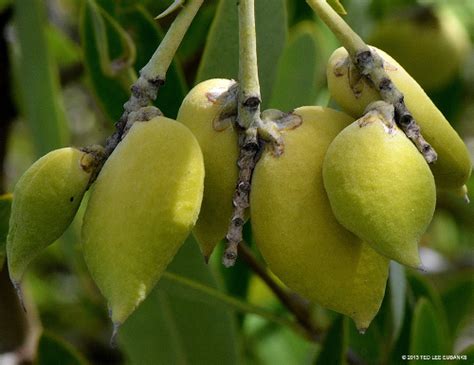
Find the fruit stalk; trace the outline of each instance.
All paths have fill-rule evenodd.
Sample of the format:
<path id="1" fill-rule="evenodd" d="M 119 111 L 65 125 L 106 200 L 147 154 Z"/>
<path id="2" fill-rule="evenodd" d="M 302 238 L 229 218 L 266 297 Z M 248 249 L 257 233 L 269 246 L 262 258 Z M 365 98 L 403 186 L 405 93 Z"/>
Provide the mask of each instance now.
<path id="1" fill-rule="evenodd" d="M 128 101 L 124 105 L 124 111 L 122 115 L 115 125 L 116 131 L 106 140 L 103 158 L 99 167 L 92 178 L 90 184 L 94 182 L 100 171 L 102 166 L 114 150 L 123 137 L 124 133 L 131 125 L 134 121 L 132 117 L 134 113 L 148 106 L 150 102 L 156 99 L 159 88 L 165 83 L 166 73 L 181 42 L 192 21 L 204 0 L 189 0 L 177 16 L 166 33 L 162 41 L 153 55 L 146 65 L 140 71 L 140 76 L 131 87 L 131 95 Z M 155 112 L 149 119 L 158 115 Z"/>
<path id="2" fill-rule="evenodd" d="M 325 0 L 306 0 L 309 5 L 328 26 L 348 52 L 353 63 L 362 76 L 371 81 L 379 92 L 382 99 L 387 102 L 393 105 L 395 109 L 395 119 L 397 124 L 414 144 L 429 164 L 434 163 L 437 159 L 437 153 L 433 148 L 424 138 L 421 133 L 420 129 L 413 116 L 406 106 L 404 100 L 403 94 L 398 90 L 385 70 L 383 66 L 383 60 L 377 53 L 372 51 L 366 43 L 360 38 Z"/>
<path id="3" fill-rule="evenodd" d="M 238 128 L 240 153 L 237 163 L 239 170 L 239 175 L 232 203 L 234 208 L 226 237 L 227 247 L 223 256 L 223 264 L 227 267 L 234 266 L 238 253 L 238 245 L 243 241 L 242 230 L 245 219 L 245 211 L 249 206 L 249 199 L 252 173 L 255 167 L 260 149 L 257 127 L 261 124 L 260 115 L 260 106 L 261 102 L 257 60 L 254 0 L 241 0 L 238 5 L 239 15 L 239 73 L 240 85 L 238 103 L 238 113 L 237 124 L 242 128 Z"/>

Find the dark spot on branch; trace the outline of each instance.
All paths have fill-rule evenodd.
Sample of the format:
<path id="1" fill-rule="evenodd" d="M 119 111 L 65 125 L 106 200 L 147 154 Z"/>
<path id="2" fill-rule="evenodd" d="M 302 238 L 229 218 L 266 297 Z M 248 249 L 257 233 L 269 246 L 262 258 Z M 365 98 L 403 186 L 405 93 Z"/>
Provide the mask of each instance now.
<path id="1" fill-rule="evenodd" d="M 392 81 L 388 78 L 384 78 L 380 81 L 379 85 L 379 89 L 382 91 L 390 91 L 392 88 Z"/>
<path id="2" fill-rule="evenodd" d="M 356 58 L 356 64 L 361 67 L 365 69 L 367 64 L 373 62 L 373 58 L 372 54 L 370 50 L 366 51 L 364 51 L 357 54 L 355 58 Z"/>
<path id="3" fill-rule="evenodd" d="M 243 147 L 243 150 L 250 152 L 257 151 L 259 150 L 259 145 L 257 141 L 255 141 L 246 143 L 245 144 Z"/>
<path id="4" fill-rule="evenodd" d="M 255 109 L 256 108 L 260 105 L 261 102 L 259 97 L 252 96 L 247 98 L 244 101 L 242 105 L 247 108 Z"/>
<path id="5" fill-rule="evenodd" d="M 163 78 L 159 77 L 155 78 L 149 79 L 147 81 L 154 87 L 158 88 L 165 84 L 165 80 Z"/>

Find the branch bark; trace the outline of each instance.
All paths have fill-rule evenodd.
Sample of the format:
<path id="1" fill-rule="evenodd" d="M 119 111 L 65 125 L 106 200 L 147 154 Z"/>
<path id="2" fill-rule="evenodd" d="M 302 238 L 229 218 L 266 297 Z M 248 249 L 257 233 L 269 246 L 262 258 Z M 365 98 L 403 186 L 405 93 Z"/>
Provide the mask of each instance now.
<path id="1" fill-rule="evenodd" d="M 155 100 L 160 87 L 165 83 L 167 71 L 182 40 L 196 14 L 204 0 L 189 0 L 184 7 L 176 17 L 154 54 L 145 66 L 141 69 L 139 77 L 131 87 L 131 95 L 128 101 L 124 105 L 124 111 L 122 115 L 115 125 L 115 132 L 106 140 L 103 157 L 95 173 L 92 177 L 89 184 L 90 185 L 95 181 L 103 165 L 107 159 L 112 153 L 134 121 L 133 114 L 146 107 Z"/>
<path id="2" fill-rule="evenodd" d="M 397 124 L 414 144 L 429 164 L 434 163 L 437 159 L 437 153 L 432 147 L 423 137 L 417 123 L 405 104 L 403 95 L 394 84 L 387 73 L 384 68 L 383 59 L 364 42 L 349 26 L 325 0 L 306 0 L 310 6 L 327 25 L 346 49 L 353 63 L 362 75 L 371 81 L 379 92 L 382 99 L 387 102 L 393 105 L 395 109 L 395 120 Z"/>

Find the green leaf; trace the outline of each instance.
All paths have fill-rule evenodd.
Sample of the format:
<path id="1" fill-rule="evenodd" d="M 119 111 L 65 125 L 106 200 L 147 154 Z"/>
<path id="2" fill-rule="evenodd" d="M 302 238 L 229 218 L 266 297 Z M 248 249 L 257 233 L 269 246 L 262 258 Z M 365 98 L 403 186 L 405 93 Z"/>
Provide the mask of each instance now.
<path id="1" fill-rule="evenodd" d="M 54 364 L 67 365 L 85 365 L 88 363 L 72 346 L 64 340 L 52 334 L 45 331 L 41 336 L 38 345 L 36 365 L 50 365 Z"/>
<path id="2" fill-rule="evenodd" d="M 80 47 L 69 38 L 58 28 L 52 24 L 48 24 L 46 28 L 45 27 L 45 32 L 48 44 L 54 57 L 55 61 L 60 68 L 68 67 L 81 62 L 81 51 Z"/>
<path id="3" fill-rule="evenodd" d="M 270 107 L 286 111 L 289 111 L 303 105 L 311 105 L 315 103 L 317 94 L 316 83 L 318 67 L 317 63 L 318 59 L 318 53 L 314 35 L 315 27 L 313 22 L 306 21 L 298 24 L 291 32 L 289 41 L 286 46 L 279 62 L 277 75 L 273 89 Z"/>
<path id="4" fill-rule="evenodd" d="M 413 270 L 407 270 L 407 277 L 409 288 L 407 295 L 412 308 L 415 307 L 420 299 L 424 298 L 430 301 L 436 313 L 438 326 L 442 328 L 442 332 L 447 343 L 451 346 L 452 342 L 448 325 L 446 315 L 441 298 L 437 290 L 433 286 L 427 277 L 424 276 Z"/>
<path id="5" fill-rule="evenodd" d="M 125 8 L 118 13 L 118 19 L 120 23 L 131 36 L 135 44 L 137 51 L 135 70 L 138 72 L 149 60 L 163 38 L 163 32 L 158 27 L 152 16 L 139 4 L 134 6 Z M 171 65 L 166 76 L 166 82 L 159 90 L 157 99 L 154 104 L 167 116 L 171 118 L 175 118 L 182 101 L 188 89 L 179 63 L 175 60 Z"/>
<path id="6" fill-rule="evenodd" d="M 46 23 L 45 14 L 45 3 L 41 0 L 17 0 L 14 8 L 16 33 L 18 37 L 18 47 L 14 47 L 15 61 L 18 65 L 16 70 L 22 108 L 33 136 L 37 155 L 41 156 L 54 149 L 67 145 L 69 141 L 68 128 L 60 94 L 58 71 L 46 39 L 45 30 Z"/>
<path id="7" fill-rule="evenodd" d="M 389 292 L 390 296 L 390 308 L 392 329 L 391 334 L 391 342 L 394 343 L 398 338 L 404 321 L 406 300 L 406 289 L 407 285 L 405 275 L 405 270 L 403 266 L 391 260 L 390 267 L 390 274 L 388 283 L 390 290 Z"/>
<path id="8" fill-rule="evenodd" d="M 327 1 L 336 12 L 342 15 L 346 15 L 347 13 L 347 12 L 341 3 L 340 0 L 329 0 Z"/>
<path id="9" fill-rule="evenodd" d="M 426 277 L 417 272 L 413 270 L 407 270 L 407 278 L 409 285 L 411 297 L 409 297 L 413 306 L 422 296 L 430 300 L 436 309 L 437 310 L 442 311 L 443 307 L 440 296 L 431 283 Z"/>
<path id="10" fill-rule="evenodd" d="M 411 330 L 410 349 L 410 354 L 415 355 L 441 355 L 449 353 L 446 344 L 442 327 L 439 324 L 438 315 L 432 303 L 427 298 L 421 298 L 417 303 L 415 308 Z M 413 364 L 425 364 L 426 360 L 419 359 L 411 362 Z"/>
<path id="11" fill-rule="evenodd" d="M 348 319 L 344 316 L 338 316 L 334 321 L 329 330 L 322 344 L 322 349 L 315 363 L 317 365 L 325 365 L 329 364 L 334 365 L 345 364 L 345 358 L 348 347 Z"/>
<path id="12" fill-rule="evenodd" d="M 382 330 L 379 317 L 384 314 L 385 307 L 387 307 L 388 300 L 384 300 L 383 305 L 376 317 L 372 322 L 367 330 L 364 334 L 359 333 L 353 323 L 349 327 L 349 347 L 354 350 L 361 359 L 368 365 L 376 365 L 380 364 L 380 359 L 383 355 L 382 344 L 384 339 L 382 334 Z"/>
<path id="13" fill-rule="evenodd" d="M 211 25 L 216 9 L 216 3 L 205 3 L 201 7 L 190 26 L 188 31 L 184 37 L 178 51 L 179 58 L 185 62 L 192 62 L 192 58 L 197 56 L 201 52 L 205 45 L 208 31 Z"/>
<path id="14" fill-rule="evenodd" d="M 81 10 L 80 21 L 80 27 L 82 47 L 84 55 L 84 63 L 91 86 L 100 104 L 110 119 L 114 121 L 118 120 L 123 111 L 123 104 L 129 99 L 129 88 L 135 79 L 133 75 L 133 69 L 128 67 L 115 76 L 111 76 L 105 69 L 109 66 L 104 66 L 108 61 L 103 59 L 105 51 L 108 60 L 113 60 L 120 59 L 124 53 L 122 35 L 117 25 L 113 26 L 110 21 L 110 17 L 104 18 L 103 15 L 105 11 L 98 6 L 93 0 L 86 0 Z M 102 45 L 105 49 L 100 50 L 97 45 Z"/>
<path id="15" fill-rule="evenodd" d="M 413 313 L 410 309 L 407 302 L 405 304 L 405 314 L 404 319 L 400 333 L 397 340 L 393 345 L 390 353 L 384 353 L 384 356 L 387 360 L 380 363 L 395 364 L 404 364 L 408 362 L 402 360 L 402 356 L 410 353 L 410 335 L 411 327 L 412 323 Z"/>
<path id="16" fill-rule="evenodd" d="M 199 292 L 176 287 L 171 281 L 161 280 L 149 296 L 123 326 L 119 335 L 119 341 L 122 345 L 125 353 L 133 364 L 238 364 L 238 359 L 237 347 L 238 343 L 235 330 L 235 321 L 230 311 L 218 302 Z M 199 251 L 198 245 L 191 236 L 180 250 L 167 270 L 202 283 L 208 286 L 215 287 L 215 282 Z"/>
<path id="17" fill-rule="evenodd" d="M 236 0 L 220 0 L 209 34 L 201 63 L 198 71 L 197 82 L 216 77 L 238 79 L 238 62 L 239 56 L 238 43 L 238 22 Z M 264 109 L 268 104 L 276 75 L 278 61 L 284 48 L 287 36 L 287 18 L 285 0 L 261 0 L 256 3 L 256 18 L 257 46 L 262 103 Z"/>
<path id="18" fill-rule="evenodd" d="M 9 226 L 9 219 L 11 210 L 12 196 L 11 194 L 5 194 L 0 196 L 0 271 L 1 271 L 5 260 L 6 254 L 5 248 L 6 242 Z"/>
<path id="19" fill-rule="evenodd" d="M 288 328 L 284 326 L 279 326 L 272 323 L 261 317 L 252 315 L 246 316 L 242 331 L 244 332 L 244 345 L 246 358 L 244 364 L 270 364 L 274 365 L 299 364 L 307 364 L 309 359 L 314 358 L 320 345 L 305 339 Z"/>
<path id="20" fill-rule="evenodd" d="M 474 278 L 471 271 L 467 275 L 454 279 L 452 284 L 447 289 L 442 292 L 442 299 L 448 320 L 448 324 L 453 337 L 460 329 L 465 319 L 474 317 Z"/>

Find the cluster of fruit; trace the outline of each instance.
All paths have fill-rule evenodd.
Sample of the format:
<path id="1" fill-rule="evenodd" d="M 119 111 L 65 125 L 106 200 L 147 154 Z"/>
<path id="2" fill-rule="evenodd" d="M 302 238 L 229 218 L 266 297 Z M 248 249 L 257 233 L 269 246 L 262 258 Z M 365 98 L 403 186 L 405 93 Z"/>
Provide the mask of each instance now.
<path id="1" fill-rule="evenodd" d="M 415 268 L 421 266 L 417 246 L 433 215 L 437 189 L 462 190 L 471 172 L 471 163 L 466 146 L 421 88 L 396 61 L 382 51 L 375 49 L 385 60 L 385 68 L 396 86 L 404 94 L 406 104 L 420 126 L 424 137 L 438 152 L 438 161 L 430 168 L 416 148 L 396 126 L 393 106 L 380 101 L 378 93 L 370 82 L 358 75 L 344 49 L 337 49 L 328 63 L 328 84 L 332 96 L 347 113 L 319 106 L 300 107 L 292 112 L 302 123 L 281 129 L 285 147 L 282 156 L 273 155 L 271 148 L 265 147 L 254 172 L 251 188 L 250 218 L 256 243 L 272 271 L 290 288 L 323 306 L 352 317 L 361 331 L 367 328 L 378 310 L 384 295 L 390 259 Z M 92 188 L 84 218 L 82 236 L 84 257 L 94 279 L 107 300 L 114 325 L 119 326 L 147 296 L 191 230 L 199 241 L 203 255 L 208 258 L 217 244 L 225 237 L 232 212 L 232 200 L 238 175 L 238 137 L 233 121 L 237 113 L 235 102 L 228 102 L 235 95 L 235 80 L 211 79 L 196 85 L 185 98 L 175 121 L 160 116 L 148 121 L 134 123 L 102 168 Z M 27 266 L 44 248 L 58 238 L 70 224 L 87 189 L 96 164 L 93 153 L 65 147 L 50 153 L 39 160 L 22 176 L 15 189 L 7 246 L 8 264 L 12 281 L 18 289 Z"/>

